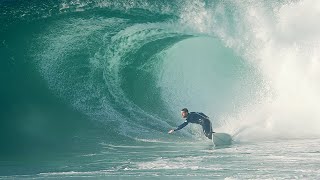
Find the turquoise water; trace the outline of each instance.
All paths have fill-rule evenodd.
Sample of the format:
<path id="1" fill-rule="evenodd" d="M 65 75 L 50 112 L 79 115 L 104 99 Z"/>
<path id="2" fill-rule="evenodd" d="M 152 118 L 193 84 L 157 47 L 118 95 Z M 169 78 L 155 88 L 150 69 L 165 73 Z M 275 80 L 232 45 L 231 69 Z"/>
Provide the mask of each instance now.
<path id="1" fill-rule="evenodd" d="M 252 1 L 248 2 L 226 1 L 152 1 L 148 0 L 130 1 L 35 1 L 6 0 L 0 2 L 0 27 L 1 77 L 0 178 L 43 179 L 79 178 L 110 179 L 282 179 L 318 179 L 320 112 L 317 104 L 320 100 L 320 62 L 318 50 L 320 46 L 319 3 L 311 0 L 291 1 Z M 204 137 L 198 125 L 189 125 L 184 129 L 170 136 L 167 131 L 181 123 L 180 109 L 187 106 L 191 111 L 201 111 L 211 117 L 215 131 L 230 133 L 234 139 L 233 145 L 225 147 L 216 147 Z"/>
<path id="2" fill-rule="evenodd" d="M 14 171 L 16 174 L 26 169 L 34 173 L 24 173 L 23 175 L 13 175 L 2 178 L 41 179 L 56 179 L 67 178 L 86 179 L 90 178 L 99 179 L 204 179 L 319 179 L 319 160 L 320 156 L 318 139 L 308 140 L 271 141 L 248 143 L 238 143 L 229 147 L 215 148 L 209 143 L 184 141 L 175 142 L 153 141 L 145 143 L 141 142 L 122 144 L 108 144 L 102 143 L 98 145 L 100 149 L 99 152 L 87 154 L 80 154 L 74 153 L 68 156 L 57 158 L 52 161 L 45 161 L 32 165 L 21 167 L 13 162 L 7 163 L 7 170 Z"/>

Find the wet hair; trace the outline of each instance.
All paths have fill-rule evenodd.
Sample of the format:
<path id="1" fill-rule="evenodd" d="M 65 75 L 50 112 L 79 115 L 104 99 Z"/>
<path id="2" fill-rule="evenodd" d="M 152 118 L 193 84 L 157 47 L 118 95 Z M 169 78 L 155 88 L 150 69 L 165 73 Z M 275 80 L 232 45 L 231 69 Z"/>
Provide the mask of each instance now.
<path id="1" fill-rule="evenodd" d="M 188 114 L 188 109 L 186 108 L 184 108 L 180 111 L 187 112 Z"/>

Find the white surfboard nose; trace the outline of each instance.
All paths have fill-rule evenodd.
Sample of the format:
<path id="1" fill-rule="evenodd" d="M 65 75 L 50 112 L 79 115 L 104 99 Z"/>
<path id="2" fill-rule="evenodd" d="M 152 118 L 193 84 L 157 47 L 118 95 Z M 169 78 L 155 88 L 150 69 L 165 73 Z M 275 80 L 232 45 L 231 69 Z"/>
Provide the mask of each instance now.
<path id="1" fill-rule="evenodd" d="M 231 135 L 230 135 L 226 133 L 212 133 L 212 140 L 215 146 L 231 145 L 232 143 L 232 139 Z"/>

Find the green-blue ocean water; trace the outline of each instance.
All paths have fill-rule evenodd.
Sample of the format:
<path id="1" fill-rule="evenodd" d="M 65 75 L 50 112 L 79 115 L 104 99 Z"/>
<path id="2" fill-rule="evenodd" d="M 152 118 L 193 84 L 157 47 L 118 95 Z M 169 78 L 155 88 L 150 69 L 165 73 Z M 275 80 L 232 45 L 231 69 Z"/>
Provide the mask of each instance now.
<path id="1" fill-rule="evenodd" d="M 0 179 L 59 179 L 63 178 L 102 179 L 319 179 L 319 162 L 320 112 L 317 104 L 320 100 L 320 55 L 318 51 L 320 45 L 319 2 L 311 0 L 291 1 L 235 1 L 231 0 L 211 1 L 199 0 L 193 1 L 109 0 L 78 0 L 42 1 L 2 0 L 0 4 L 0 53 L 1 60 L 0 119 Z M 193 124 L 169 136 L 167 132 L 183 122 L 179 112 L 184 107 L 207 114 L 213 123 L 214 131 L 230 133 L 233 137 L 233 144 L 225 147 L 215 147 L 212 142 L 204 137 L 199 126 Z"/>

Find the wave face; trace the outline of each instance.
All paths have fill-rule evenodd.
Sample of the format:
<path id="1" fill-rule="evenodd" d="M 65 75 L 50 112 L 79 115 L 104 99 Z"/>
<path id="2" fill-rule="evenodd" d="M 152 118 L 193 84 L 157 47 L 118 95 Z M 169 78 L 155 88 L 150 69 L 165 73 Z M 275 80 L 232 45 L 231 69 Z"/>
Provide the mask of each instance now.
<path id="1" fill-rule="evenodd" d="M 130 1 L 91 1 L 39 2 L 35 1 L 30 3 L 3 1 L 4 30 L 13 28 L 16 23 L 37 31 L 29 31 L 26 35 L 30 38 L 26 55 L 45 82 L 50 92 L 77 111 L 82 113 L 92 121 L 101 123 L 106 127 L 106 131 L 111 131 L 117 135 L 138 139 L 143 138 L 168 138 L 164 134 L 171 128 L 180 123 L 179 112 L 181 108 L 186 107 L 193 111 L 202 111 L 212 117 L 216 129 L 234 134 L 241 139 L 249 139 L 254 136 L 260 138 L 318 136 L 320 115 L 317 104 L 320 100 L 320 74 L 319 43 L 320 33 L 317 23 L 319 11 L 311 0 L 305 0 L 297 2 L 279 1 L 266 2 L 257 0 L 246 3 L 238 1 L 152 1 L 148 0 Z M 191 127 L 183 134 L 188 137 L 192 134 L 198 134 Z"/>

